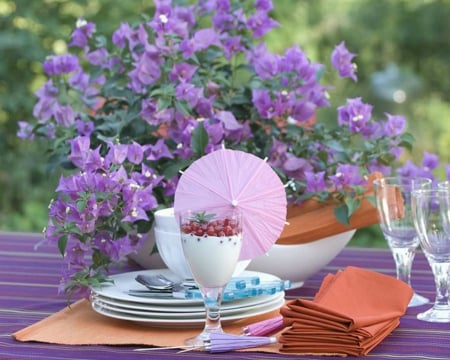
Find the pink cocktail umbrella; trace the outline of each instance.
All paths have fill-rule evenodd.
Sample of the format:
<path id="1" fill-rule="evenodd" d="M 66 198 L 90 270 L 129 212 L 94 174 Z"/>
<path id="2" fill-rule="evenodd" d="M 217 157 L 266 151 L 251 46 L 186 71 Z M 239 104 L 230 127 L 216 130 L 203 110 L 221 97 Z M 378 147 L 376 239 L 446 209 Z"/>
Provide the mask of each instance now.
<path id="1" fill-rule="evenodd" d="M 282 329 L 283 327 L 283 317 L 280 315 L 273 318 L 268 319 L 264 320 L 245 326 L 243 330 L 244 335 L 251 336 L 264 336 L 272 334 Z"/>
<path id="2" fill-rule="evenodd" d="M 187 211 L 200 212 L 207 211 L 218 214 L 227 210 L 238 209 L 243 215 L 243 243 L 240 258 L 241 260 L 252 259 L 267 252 L 280 236 L 286 222 L 287 201 L 285 189 L 279 177 L 266 161 L 261 159 L 254 155 L 242 151 L 226 149 L 220 149 L 206 155 L 192 163 L 188 169 L 181 175 L 175 194 L 174 209 L 177 220 L 180 213 Z"/>

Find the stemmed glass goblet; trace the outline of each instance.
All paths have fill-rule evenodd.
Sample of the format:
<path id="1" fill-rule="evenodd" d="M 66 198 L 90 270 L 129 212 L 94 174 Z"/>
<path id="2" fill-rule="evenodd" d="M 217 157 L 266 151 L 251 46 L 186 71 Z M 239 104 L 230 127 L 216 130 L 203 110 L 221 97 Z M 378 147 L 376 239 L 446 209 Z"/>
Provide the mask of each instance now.
<path id="1" fill-rule="evenodd" d="M 194 278 L 202 294 L 206 312 L 205 325 L 203 330 L 198 336 L 186 340 L 186 346 L 202 348 L 212 332 L 223 332 L 221 324 L 220 313 L 222 294 L 233 273 L 238 262 L 242 245 L 242 214 L 235 210 L 227 212 L 220 212 L 220 215 L 206 212 L 187 212 L 180 215 L 180 226 L 183 251 Z"/>
<path id="2" fill-rule="evenodd" d="M 397 278 L 411 286 L 411 270 L 417 247 L 419 246 L 419 241 L 415 227 L 411 209 L 411 194 L 413 190 L 422 189 L 426 189 L 431 187 L 431 180 L 427 178 L 415 177 L 386 177 L 374 180 L 374 184 L 375 196 L 380 222 L 381 229 L 392 253 L 395 262 Z M 408 306 L 411 307 L 422 305 L 429 302 L 428 299 L 414 292 L 413 296 Z"/>
<path id="3" fill-rule="evenodd" d="M 424 321 L 446 323 L 450 322 L 450 306 L 449 302 L 450 270 L 450 192 L 448 188 L 442 187 L 438 187 L 438 189 L 413 191 L 412 205 L 414 220 L 420 242 L 421 247 L 425 255 L 432 270 L 436 287 L 436 297 L 433 307 L 424 312 L 418 314 L 417 318 Z"/>

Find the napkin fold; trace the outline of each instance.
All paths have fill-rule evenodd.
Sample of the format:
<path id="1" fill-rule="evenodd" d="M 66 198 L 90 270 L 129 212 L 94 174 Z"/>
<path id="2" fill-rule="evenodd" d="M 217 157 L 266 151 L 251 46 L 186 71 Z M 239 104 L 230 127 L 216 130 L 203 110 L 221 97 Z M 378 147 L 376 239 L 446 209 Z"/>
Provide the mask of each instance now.
<path id="1" fill-rule="evenodd" d="M 325 277 L 319 290 L 313 300 L 297 299 L 290 301 L 280 310 L 286 330 L 282 332 L 279 341 L 282 345 L 280 350 L 284 352 L 330 354 L 361 356 L 367 354 L 399 325 L 401 316 L 405 313 L 409 302 L 413 294 L 412 289 L 405 283 L 392 277 L 372 271 L 355 267 L 348 267 L 334 274 L 329 274 Z"/>

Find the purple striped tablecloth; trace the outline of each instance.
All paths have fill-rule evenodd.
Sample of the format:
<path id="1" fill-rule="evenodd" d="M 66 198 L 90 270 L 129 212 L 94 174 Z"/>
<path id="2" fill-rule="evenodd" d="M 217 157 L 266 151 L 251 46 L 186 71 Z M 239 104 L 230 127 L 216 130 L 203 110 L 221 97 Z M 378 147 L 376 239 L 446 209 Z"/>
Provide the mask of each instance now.
<path id="1" fill-rule="evenodd" d="M 65 296 L 56 294 L 62 262 L 55 249 L 43 244 L 37 252 L 34 247 L 41 238 L 40 234 L 0 233 L 0 359 L 116 359 L 137 359 L 162 358 L 173 359 L 177 358 L 192 359 L 208 358 L 227 359 L 317 359 L 324 357 L 312 356 L 297 356 L 250 352 L 251 353 L 236 353 L 212 354 L 200 352 L 188 352 L 179 354 L 174 350 L 164 350 L 160 349 L 150 352 L 133 352 L 134 347 L 116 346 L 68 346 L 29 342 L 23 343 L 12 339 L 11 334 L 48 316 L 64 308 L 66 304 Z M 416 314 L 428 307 L 423 306 L 418 308 L 409 309 L 406 315 L 401 320 L 401 325 L 366 357 L 370 359 L 450 359 L 450 324 L 433 324 L 422 322 L 416 319 Z M 312 297 L 318 289 L 324 275 L 349 265 L 361 267 L 392 275 L 394 274 L 394 266 L 392 258 L 388 250 L 382 249 L 346 248 L 325 268 L 306 282 L 303 287 L 287 292 L 287 298 L 303 297 L 308 298 Z M 412 279 L 413 285 L 418 292 L 432 299 L 434 298 L 434 285 L 430 269 L 422 253 L 418 253 L 414 262 Z M 122 271 L 136 270 L 132 265 L 127 265 Z M 337 359 L 329 357 L 325 359 Z"/>

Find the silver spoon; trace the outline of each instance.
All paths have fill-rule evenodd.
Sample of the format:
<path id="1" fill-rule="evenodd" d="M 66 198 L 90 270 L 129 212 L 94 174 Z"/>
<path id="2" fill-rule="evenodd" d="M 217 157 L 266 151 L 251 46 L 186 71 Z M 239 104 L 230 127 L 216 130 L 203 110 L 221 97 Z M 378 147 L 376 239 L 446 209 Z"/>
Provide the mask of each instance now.
<path id="1" fill-rule="evenodd" d="M 190 288 L 196 287 L 195 282 L 189 279 L 181 281 L 176 282 L 169 279 L 162 274 L 151 275 L 140 274 L 136 276 L 135 280 L 146 287 L 151 290 L 168 291 L 172 290 L 175 286 L 182 285 L 185 287 Z"/>

